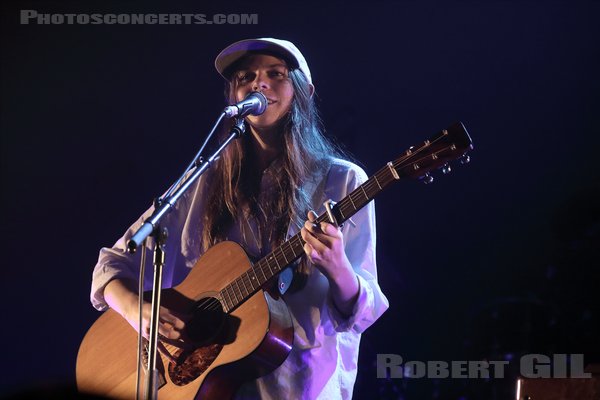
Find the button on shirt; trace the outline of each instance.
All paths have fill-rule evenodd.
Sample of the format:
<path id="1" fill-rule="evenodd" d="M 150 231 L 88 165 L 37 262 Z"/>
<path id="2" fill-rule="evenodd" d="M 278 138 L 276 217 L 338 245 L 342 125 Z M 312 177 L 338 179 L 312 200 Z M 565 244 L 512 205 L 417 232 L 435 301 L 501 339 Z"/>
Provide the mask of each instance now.
<path id="1" fill-rule="evenodd" d="M 375 243 L 376 239 L 374 203 L 370 202 L 352 217 L 353 223 L 346 223 L 342 230 L 346 255 L 358 277 L 360 289 L 357 301 L 349 317 L 339 313 L 330 297 L 328 281 L 322 273 L 313 267 L 304 288 L 295 292 L 286 292 L 291 274 L 288 270 L 279 276 L 279 285 L 293 321 L 294 339 L 292 350 L 282 365 L 269 374 L 242 386 L 237 395 L 236 399 L 351 399 L 356 376 L 359 346 L 361 333 L 377 320 L 388 307 L 388 301 L 378 285 L 375 257 Z M 165 217 L 163 223 L 169 231 L 162 287 L 174 287 L 182 281 L 201 255 L 202 211 L 205 205 L 206 179 L 201 179 L 183 195 L 172 212 Z M 93 273 L 91 299 L 93 306 L 102 311 L 108 307 L 103 296 L 103 289 L 109 281 L 116 278 L 137 280 L 139 273 L 139 252 L 132 256 L 126 252 L 126 242 L 136 229 L 152 212 L 151 207 L 125 234 L 113 247 L 101 249 L 99 259 Z M 312 208 L 320 214 L 325 211 L 323 204 L 328 199 L 339 201 L 368 179 L 365 172 L 355 164 L 344 160 L 334 159 L 328 173 L 315 182 L 305 182 L 304 187 L 310 195 Z M 258 234 L 256 221 L 252 219 L 234 225 L 227 239 L 240 243 L 251 257 L 263 256 L 271 250 L 267 239 Z M 273 163 L 264 173 L 261 182 L 261 191 L 276 190 L 272 184 L 274 174 L 279 173 L 279 164 Z M 297 233 L 302 228 L 290 222 L 288 238 Z M 148 291 L 152 287 L 151 276 L 146 276 L 145 287 Z"/>

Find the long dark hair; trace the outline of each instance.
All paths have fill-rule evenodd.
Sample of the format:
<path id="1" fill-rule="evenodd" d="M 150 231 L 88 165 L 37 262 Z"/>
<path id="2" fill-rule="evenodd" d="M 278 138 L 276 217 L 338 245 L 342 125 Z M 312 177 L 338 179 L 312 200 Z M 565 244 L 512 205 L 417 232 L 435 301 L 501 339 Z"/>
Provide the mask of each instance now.
<path id="1" fill-rule="evenodd" d="M 291 69 L 287 75 L 293 85 L 294 93 L 290 110 L 281 122 L 283 141 L 280 157 L 281 171 L 275 175 L 275 189 L 266 201 L 260 204 L 258 198 L 260 187 L 261 172 L 256 166 L 250 135 L 238 140 L 226 149 L 216 163 L 216 167 L 209 178 L 212 189 L 205 210 L 202 236 L 203 250 L 225 239 L 226 235 L 238 218 L 255 217 L 259 227 L 259 238 L 266 234 L 273 249 L 284 241 L 290 223 L 302 226 L 311 207 L 309 193 L 306 192 L 304 183 L 327 174 L 334 157 L 345 158 L 343 151 L 323 134 L 322 126 L 307 78 L 299 69 Z M 296 267 L 292 290 L 297 290 L 304 286 L 310 269 L 309 263 L 304 257 Z M 226 85 L 226 97 L 231 105 L 235 101 L 236 79 L 232 78 Z"/>

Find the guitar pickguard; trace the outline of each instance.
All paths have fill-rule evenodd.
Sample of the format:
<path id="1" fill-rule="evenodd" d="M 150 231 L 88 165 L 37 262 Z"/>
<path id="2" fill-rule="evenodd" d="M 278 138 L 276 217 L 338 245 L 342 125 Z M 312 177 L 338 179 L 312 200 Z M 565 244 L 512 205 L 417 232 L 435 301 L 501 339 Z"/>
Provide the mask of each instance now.
<path id="1" fill-rule="evenodd" d="M 186 385 L 200 376 L 212 364 L 219 354 L 223 346 L 222 344 L 214 343 L 214 344 L 203 346 L 192 351 L 181 351 L 177 358 L 178 358 L 177 364 L 170 363 L 169 367 L 169 375 L 173 384 L 180 386 Z"/>
<path id="2" fill-rule="evenodd" d="M 224 345 L 234 343 L 239 323 L 239 318 L 225 313 L 219 300 L 211 296 L 207 296 L 197 301 L 193 307 L 191 320 L 187 321 L 184 334 L 188 343 L 194 343 L 193 349 L 179 349 L 174 353 L 177 363 L 170 363 L 168 367 L 169 376 L 174 384 L 180 386 L 186 385 L 202 375 L 213 363 L 221 351 Z"/>

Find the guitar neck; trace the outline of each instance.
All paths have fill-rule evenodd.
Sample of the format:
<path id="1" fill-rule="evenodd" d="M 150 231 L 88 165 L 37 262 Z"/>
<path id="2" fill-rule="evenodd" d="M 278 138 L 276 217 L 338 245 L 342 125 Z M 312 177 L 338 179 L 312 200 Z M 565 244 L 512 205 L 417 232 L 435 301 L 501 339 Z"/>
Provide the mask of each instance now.
<path id="1" fill-rule="evenodd" d="M 266 286 L 268 282 L 285 268 L 303 255 L 305 242 L 299 232 L 257 262 L 249 269 L 221 291 L 221 297 L 227 312 L 233 310 L 260 289 Z M 332 208 L 332 212 L 337 222 L 341 224 L 349 219 L 395 180 L 400 179 L 391 162 L 350 193 Z M 316 219 L 317 223 L 329 221 L 328 215 L 324 213 Z"/>
<path id="2" fill-rule="evenodd" d="M 393 182 L 405 178 L 421 179 L 428 176 L 430 171 L 441 167 L 448 166 L 448 162 L 461 158 L 463 163 L 468 162 L 467 152 L 472 149 L 472 141 L 464 126 L 461 122 L 457 122 L 446 129 L 417 146 L 413 146 L 397 159 L 387 164 L 365 182 L 336 204 L 331 210 L 334 218 L 339 225 L 345 222 Z M 299 232 L 256 263 L 248 270 L 224 288 L 220 293 L 224 308 L 228 312 L 235 308 L 260 289 L 265 287 L 269 281 L 286 267 L 304 254 L 303 248 L 305 243 Z M 329 221 L 328 214 L 324 213 L 316 219 L 317 223 Z"/>

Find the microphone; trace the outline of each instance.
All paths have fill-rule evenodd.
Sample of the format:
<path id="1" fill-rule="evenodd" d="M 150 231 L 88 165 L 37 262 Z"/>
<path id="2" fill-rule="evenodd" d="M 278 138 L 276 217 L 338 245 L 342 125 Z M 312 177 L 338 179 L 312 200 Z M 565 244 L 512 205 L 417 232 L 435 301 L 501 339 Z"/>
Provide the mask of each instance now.
<path id="1" fill-rule="evenodd" d="M 237 116 L 240 118 L 242 118 L 248 115 L 260 115 L 266 110 L 267 106 L 267 99 L 262 93 L 254 91 L 248 94 L 245 99 L 233 105 L 228 106 L 224 109 L 223 113 L 229 118 Z"/>

